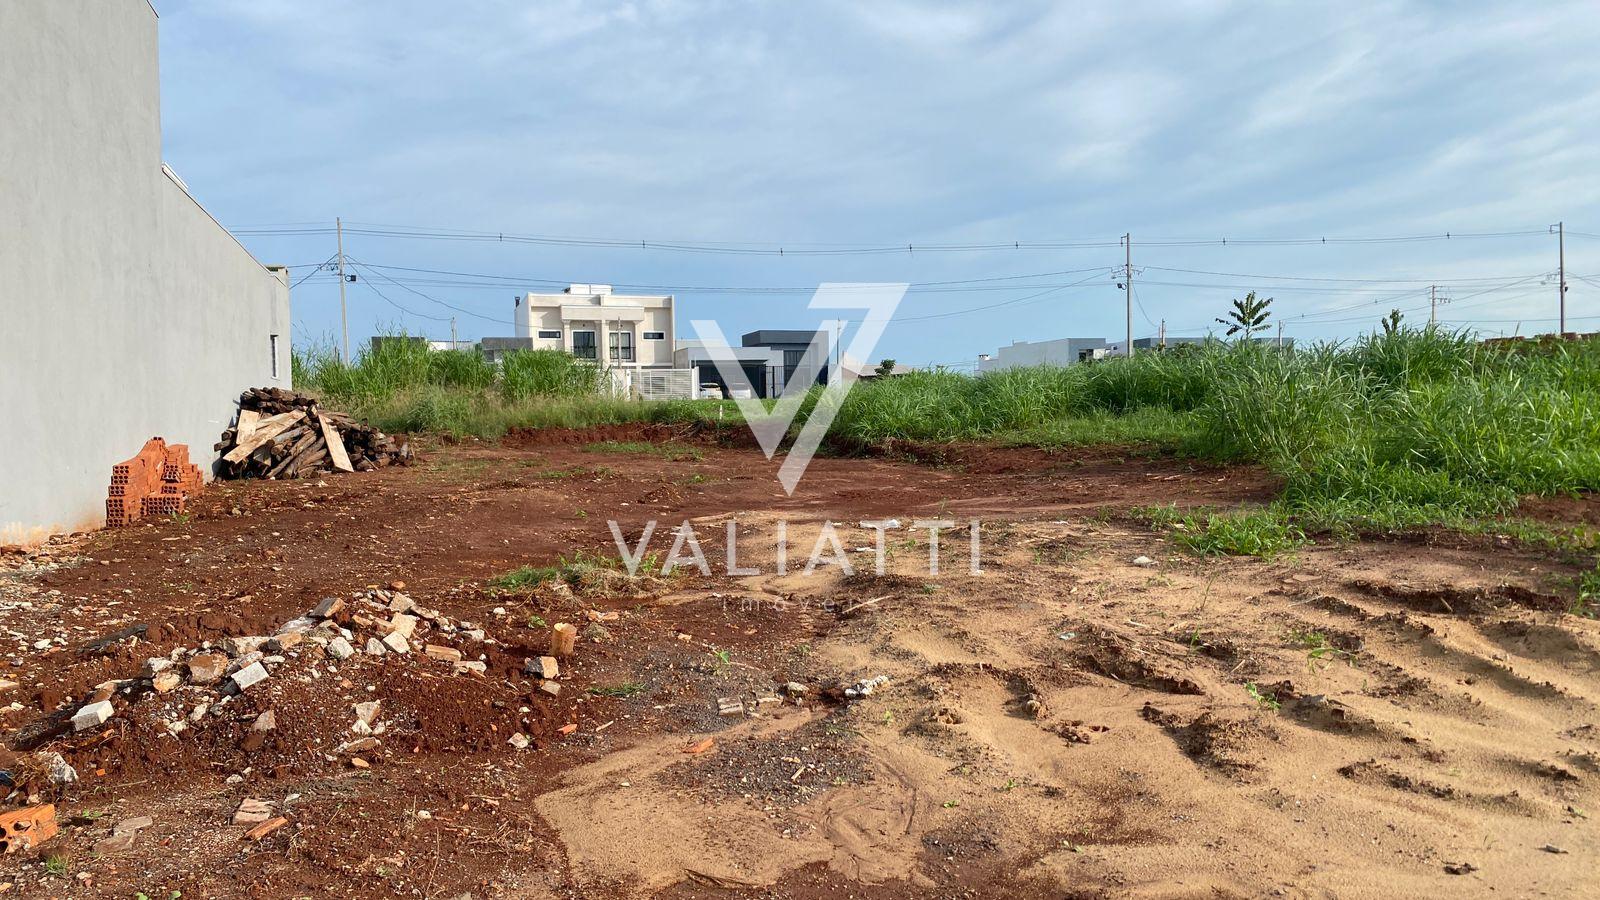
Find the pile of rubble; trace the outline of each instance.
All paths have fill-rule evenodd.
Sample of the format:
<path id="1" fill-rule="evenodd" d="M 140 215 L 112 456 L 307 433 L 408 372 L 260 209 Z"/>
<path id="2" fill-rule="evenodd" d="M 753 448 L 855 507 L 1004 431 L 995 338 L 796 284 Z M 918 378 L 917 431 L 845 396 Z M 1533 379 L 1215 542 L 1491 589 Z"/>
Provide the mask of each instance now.
<path id="1" fill-rule="evenodd" d="M 135 457 L 113 466 L 106 504 L 107 527 L 119 527 L 133 524 L 145 517 L 180 515 L 188 498 L 201 492 L 205 485 L 202 469 L 190 462 L 187 445 L 179 444 L 167 445 L 162 437 L 154 437 L 147 442 Z"/>
<path id="2" fill-rule="evenodd" d="M 11 732 L 0 752 L 0 802 L 13 809 L 0 814 L 0 854 L 37 846 L 57 835 L 56 807 L 79 780 L 94 781 L 131 766 L 179 777 L 190 771 L 231 770 L 225 782 L 231 786 L 334 768 L 369 769 L 422 749 L 472 752 L 529 750 L 577 730 L 571 698 L 561 697 L 565 663 L 577 650 L 578 628 L 562 622 L 547 628 L 545 644 L 500 643 L 483 626 L 422 606 L 397 582 L 320 600 L 314 607 L 263 634 L 239 634 L 171 646 L 173 635 L 194 634 L 194 623 L 134 624 L 79 646 L 76 653 L 96 667 L 121 664 L 126 675 L 41 702 L 46 714 Z M 247 797 L 232 816 L 243 840 L 262 841 L 295 818 L 289 807 Z M 98 854 L 123 853 L 135 844 L 143 819 L 131 819 L 95 840 Z M 225 616 L 201 631 L 248 628 L 243 619 Z M 163 642 L 164 656 L 136 652 L 148 642 Z M 90 827 L 74 817 L 73 827 Z"/>
<path id="3" fill-rule="evenodd" d="M 483 676 L 487 671 L 486 652 L 472 658 L 456 645 L 491 646 L 497 642 L 472 622 L 453 620 L 438 611 L 422 607 L 400 590 L 371 589 L 352 598 L 326 597 L 307 613 L 284 624 L 271 635 L 228 637 L 193 649 L 177 648 L 165 657 L 148 658 L 139 677 L 102 682 L 70 719 L 71 729 L 77 733 L 102 726 L 118 712 L 118 703 L 133 703 L 150 694 L 163 697 L 186 685 L 210 688 L 214 693 L 181 714 L 165 719 L 166 730 L 176 734 L 209 715 L 219 715 L 232 700 L 270 678 L 278 667 L 302 657 L 339 663 L 358 657 L 402 656 L 419 652 L 423 657 L 449 667 L 450 674 Z M 559 695 L 559 669 L 552 655 L 546 668 L 529 661 L 528 672 L 545 680 L 545 694 Z M 572 654 L 574 627 L 562 624 L 552 630 L 552 654 Z M 273 724 L 270 711 L 255 723 L 260 731 L 270 730 Z"/>
<path id="4" fill-rule="evenodd" d="M 224 430 L 214 449 L 224 454 L 219 472 L 225 478 L 298 478 L 332 470 L 347 472 L 370 471 L 396 464 L 408 465 L 414 457 L 408 443 L 396 443 L 391 437 L 342 413 L 322 408 L 314 397 L 278 388 L 255 388 L 242 393 L 237 423 Z"/>

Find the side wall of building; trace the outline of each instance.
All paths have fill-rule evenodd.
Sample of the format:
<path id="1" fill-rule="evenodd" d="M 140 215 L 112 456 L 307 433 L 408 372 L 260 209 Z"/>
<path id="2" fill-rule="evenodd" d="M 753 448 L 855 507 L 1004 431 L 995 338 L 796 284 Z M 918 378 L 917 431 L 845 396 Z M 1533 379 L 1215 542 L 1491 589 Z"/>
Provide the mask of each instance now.
<path id="1" fill-rule="evenodd" d="M 0 139 L 0 429 L 0 544 L 35 540 L 52 531 L 100 525 L 110 469 L 156 434 L 191 447 L 191 458 L 204 466 L 216 458 L 210 447 L 231 419 L 239 392 L 253 385 L 290 385 L 288 284 L 286 274 L 261 265 L 164 170 L 161 162 L 156 14 L 145 0 L 10 0 L 0 4 L 0 79 L 10 99 Z"/>

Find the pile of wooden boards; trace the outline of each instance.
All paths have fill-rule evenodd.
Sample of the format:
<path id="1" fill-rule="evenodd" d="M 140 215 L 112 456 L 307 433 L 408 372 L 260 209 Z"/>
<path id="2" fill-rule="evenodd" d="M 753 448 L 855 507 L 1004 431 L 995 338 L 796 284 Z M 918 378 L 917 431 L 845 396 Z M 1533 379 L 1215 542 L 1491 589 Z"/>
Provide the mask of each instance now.
<path id="1" fill-rule="evenodd" d="M 155 437 L 146 442 L 138 455 L 124 462 L 114 465 L 106 505 L 106 516 L 108 528 L 130 525 L 145 517 L 178 515 L 182 513 L 186 499 L 202 491 L 205 484 L 203 472 L 199 467 L 190 463 L 187 444 L 167 445 L 162 437 Z"/>
<path id="2" fill-rule="evenodd" d="M 413 459 L 408 443 L 397 444 L 392 438 L 342 413 L 322 408 L 316 398 L 279 388 L 255 388 L 241 395 L 238 423 L 224 431 L 215 449 L 223 454 L 219 472 L 222 477 L 292 479 L 328 471 L 370 471 L 394 464 L 407 465 Z"/>

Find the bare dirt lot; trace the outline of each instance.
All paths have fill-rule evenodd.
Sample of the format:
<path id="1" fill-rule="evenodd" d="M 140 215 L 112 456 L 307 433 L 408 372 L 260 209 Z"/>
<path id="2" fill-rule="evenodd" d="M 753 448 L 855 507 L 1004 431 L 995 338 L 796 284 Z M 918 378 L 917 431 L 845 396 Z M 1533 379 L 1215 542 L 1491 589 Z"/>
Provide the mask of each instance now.
<path id="1" fill-rule="evenodd" d="M 935 459 L 818 459 L 790 498 L 758 451 L 640 428 L 516 435 L 502 443 L 427 447 L 418 466 L 305 482 L 217 483 L 183 519 L 68 539 L 0 567 L 0 639 L 11 704 L 3 713 L 10 805 L 53 800 L 62 832 L 39 848 L 0 856 L 0 886 L 16 897 L 488 897 L 1595 896 L 1600 804 L 1600 623 L 1568 614 L 1576 562 L 1487 535 L 1320 544 L 1274 560 L 1188 557 L 1126 514 L 1140 503 L 1225 506 L 1269 500 L 1277 485 L 1261 472 L 1116 451 L 946 450 Z M 676 525 L 689 519 L 714 572 L 634 579 L 591 565 L 566 582 L 494 588 L 491 580 L 521 566 L 617 555 L 607 520 L 635 542 L 648 519 L 661 522 L 647 550 L 666 555 Z M 938 575 L 928 573 L 928 531 L 889 530 L 880 576 L 866 519 L 948 518 Z M 577 651 L 546 681 L 530 673 L 558 621 L 581 628 Z M 832 565 L 802 571 L 824 521 L 833 521 L 853 574 Z M 76 731 L 69 718 L 98 695 L 110 698 L 111 718 Z M 727 575 L 727 522 L 737 520 L 739 562 L 760 574 Z M 57 785 L 38 761 L 59 752 L 78 780 Z M 981 573 L 969 572 L 967 522 L 980 519 Z M 258 661 L 270 677 L 238 690 L 231 674 Z M 777 573 L 778 523 L 788 522 L 788 572 Z M 195 652 L 211 650 L 223 673 L 207 684 Z M 1566 500 L 1550 514 L 1582 522 L 1586 504 Z M 329 596 L 344 603 L 325 620 L 306 615 Z M 864 697 L 843 689 L 884 675 Z"/>

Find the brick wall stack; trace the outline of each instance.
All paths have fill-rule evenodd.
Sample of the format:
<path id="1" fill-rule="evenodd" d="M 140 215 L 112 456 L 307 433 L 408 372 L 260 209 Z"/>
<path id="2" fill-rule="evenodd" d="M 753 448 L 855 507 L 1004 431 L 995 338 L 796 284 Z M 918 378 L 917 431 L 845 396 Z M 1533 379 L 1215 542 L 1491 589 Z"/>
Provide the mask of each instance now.
<path id="1" fill-rule="evenodd" d="M 106 506 L 107 527 L 120 527 L 133 524 L 145 517 L 181 515 L 188 497 L 199 494 L 204 488 L 204 476 L 202 468 L 189 462 L 188 447 L 182 444 L 167 445 L 163 438 L 155 437 L 146 443 L 137 456 L 113 466 Z"/>

